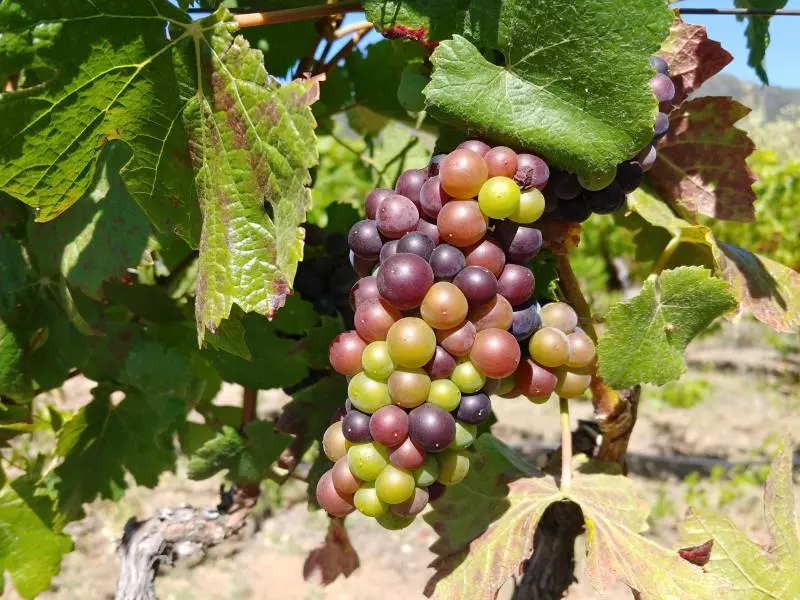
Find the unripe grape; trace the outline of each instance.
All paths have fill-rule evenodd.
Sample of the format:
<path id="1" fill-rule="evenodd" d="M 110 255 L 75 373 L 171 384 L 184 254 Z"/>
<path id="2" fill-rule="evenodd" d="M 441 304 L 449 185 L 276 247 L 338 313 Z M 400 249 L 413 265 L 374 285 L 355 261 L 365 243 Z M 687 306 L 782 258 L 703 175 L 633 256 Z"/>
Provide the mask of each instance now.
<path id="1" fill-rule="evenodd" d="M 391 452 L 389 456 L 390 463 L 400 468 L 414 470 L 421 466 L 425 462 L 426 453 L 424 449 L 409 437 L 400 445 Z"/>
<path id="2" fill-rule="evenodd" d="M 488 219 L 481 210 L 477 202 L 469 200 L 454 200 L 444 205 L 437 218 L 437 224 L 442 240 L 446 243 L 459 247 L 465 247 L 476 243 L 481 240 L 486 233 L 488 223 Z"/>
<path id="3" fill-rule="evenodd" d="M 341 456 L 335 463 L 331 471 L 333 485 L 340 494 L 344 496 L 352 496 L 359 488 L 363 482 L 352 474 L 349 467 L 347 456 Z"/>
<path id="4" fill-rule="evenodd" d="M 374 341 L 367 345 L 362 355 L 362 366 L 364 371 L 370 378 L 381 381 L 385 381 L 391 375 L 394 370 L 394 364 L 389 353 L 388 344 L 384 341 Z"/>
<path id="5" fill-rule="evenodd" d="M 521 363 L 516 373 L 516 388 L 519 393 L 530 398 L 535 398 L 548 399 L 553 392 L 557 383 L 557 377 L 555 373 L 539 365 L 531 359 L 527 359 Z"/>
<path id="6" fill-rule="evenodd" d="M 428 396 L 431 383 L 430 377 L 422 369 L 400 369 L 393 372 L 388 381 L 389 396 L 392 401 L 399 406 L 405 408 L 413 408 L 425 402 Z"/>
<path id="7" fill-rule="evenodd" d="M 470 352 L 470 360 L 480 372 L 489 377 L 499 379 L 509 376 L 514 373 L 520 361 L 521 355 L 519 344 L 512 334 L 505 330 L 490 328 L 478 332 Z"/>
<path id="8" fill-rule="evenodd" d="M 482 212 L 490 218 L 500 219 L 504 219 L 509 217 L 519 209 L 520 199 L 520 190 L 518 185 L 511 179 L 507 177 L 492 177 L 483 184 L 478 195 L 478 203 Z"/>
<path id="9" fill-rule="evenodd" d="M 335 462 L 346 454 L 351 443 L 344 437 L 342 430 L 342 421 L 337 421 L 330 425 L 326 430 L 323 436 L 322 444 L 324 453 L 331 461 Z"/>
<path id="10" fill-rule="evenodd" d="M 494 328 L 506 330 L 510 328 L 513 322 L 513 309 L 511 305 L 505 297 L 499 294 L 493 299 L 484 305 L 473 308 L 468 315 L 468 319 L 475 324 L 477 331 L 481 331 L 485 329 Z"/>
<path id="11" fill-rule="evenodd" d="M 555 392 L 560 396 L 567 398 L 579 398 L 588 388 L 591 383 L 592 376 L 587 373 L 580 373 L 563 368 L 558 370 L 558 381 L 556 385 Z"/>
<path id="12" fill-rule="evenodd" d="M 546 367 L 559 367 L 567 362 L 569 355 L 569 344 L 565 333 L 562 331 L 553 327 L 543 327 L 536 332 L 531 338 L 529 342 L 529 351 L 532 358 L 538 363 Z"/>
<path id="13" fill-rule="evenodd" d="M 437 340 L 442 347 L 451 355 L 457 357 L 466 356 L 470 351 L 477 333 L 477 329 L 472 322 L 468 320 L 453 328 L 445 330 L 438 330 L 436 333 Z"/>
<path id="14" fill-rule="evenodd" d="M 420 488 L 416 488 L 410 498 L 403 502 L 391 506 L 391 510 L 396 514 L 407 517 L 412 517 L 422 512 L 422 510 L 428 505 L 429 493 L 424 489 Z"/>
<path id="15" fill-rule="evenodd" d="M 448 486 L 461 482 L 466 476 L 469 470 L 470 464 L 469 455 L 463 450 L 446 450 L 437 457 L 440 467 L 440 472 L 437 481 Z"/>
<path id="16" fill-rule="evenodd" d="M 396 447 L 403 443 L 408 434 L 408 414 L 401 408 L 394 405 L 389 405 L 381 408 L 374 413 L 370 419 L 370 432 L 374 440 L 378 443 L 390 448 Z"/>
<path id="17" fill-rule="evenodd" d="M 334 338 L 329 347 L 329 361 L 332 367 L 339 373 L 346 376 L 354 376 L 362 370 L 361 359 L 363 352 L 367 345 L 364 339 L 355 331 L 350 331 L 339 334 Z"/>
<path id="18" fill-rule="evenodd" d="M 383 469 L 375 482 L 375 487 L 379 498 L 388 504 L 397 504 L 406 501 L 414 495 L 415 485 L 415 480 L 412 474 L 406 470 L 400 469 L 390 464 Z"/>
<path id="19" fill-rule="evenodd" d="M 354 319 L 356 330 L 363 340 L 367 342 L 385 340 L 389 330 L 394 323 L 401 319 L 402 316 L 397 309 L 384 299 L 368 301 L 358 306 L 355 312 Z M 359 368 L 360 366 L 360 354 L 359 356 Z"/>
<path id="20" fill-rule="evenodd" d="M 567 336 L 569 344 L 569 357 L 565 366 L 572 368 L 579 368 L 586 367 L 591 364 L 595 357 L 596 352 L 594 343 L 590 337 L 582 331 L 575 331 Z"/>
<path id="21" fill-rule="evenodd" d="M 462 393 L 473 393 L 477 392 L 483 388 L 486 379 L 484 374 L 479 371 L 471 361 L 467 360 L 463 360 L 457 364 L 449 379 L 460 389 Z"/>
<path id="22" fill-rule="evenodd" d="M 575 330 L 578 324 L 578 317 L 576 312 L 569 304 L 562 302 L 553 302 L 543 306 L 540 311 L 543 327 L 553 327 L 558 329 L 565 333 L 570 333 Z"/>
<path id="23" fill-rule="evenodd" d="M 421 315 L 424 321 L 433 328 L 440 329 L 447 329 L 459 325 L 466 317 L 468 310 L 467 300 L 459 288 L 451 283 L 442 281 L 433 284 L 425 296 L 420 307 Z"/>
<path id="24" fill-rule="evenodd" d="M 461 392 L 454 382 L 448 379 L 440 379 L 431 382 L 430 389 L 427 400 L 429 403 L 449 412 L 453 411 L 458 407 L 461 400 Z"/>
<path id="25" fill-rule="evenodd" d="M 411 317 L 405 317 L 396 322 L 388 331 L 387 338 L 390 353 L 395 364 L 401 367 L 412 368 L 418 368 L 423 366 L 433 357 L 436 346 L 436 337 L 433 331 L 422 319 Z"/>
<path id="26" fill-rule="evenodd" d="M 370 517 L 379 517 L 388 512 L 389 505 L 379 498 L 374 482 L 365 482 L 354 495 L 354 504 L 356 509 L 363 514 Z"/>
<path id="27" fill-rule="evenodd" d="M 578 176 L 578 181 L 585 190 L 594 191 L 600 190 L 608 186 L 613 181 L 616 176 L 616 168 L 612 168 L 607 171 Z"/>
<path id="28" fill-rule="evenodd" d="M 474 442 L 477 436 L 477 425 L 456 421 L 455 430 L 455 435 L 453 440 L 449 446 L 449 449 L 462 450 L 471 446 Z"/>
<path id="29" fill-rule="evenodd" d="M 334 517 L 343 517 L 351 513 L 354 509 L 353 503 L 354 499 L 352 495 L 339 493 L 334 485 L 331 470 L 328 470 L 322 475 L 317 483 L 316 490 L 316 499 L 321 508 Z"/>
<path id="30" fill-rule="evenodd" d="M 469 199 L 475 197 L 483 184 L 488 178 L 488 168 L 482 157 L 471 150 L 457 149 L 449 154 L 440 165 L 439 174 L 442 187 L 452 198 L 463 199 Z"/>
<path id="31" fill-rule="evenodd" d="M 511 178 L 515 176 L 518 166 L 518 161 L 517 154 L 510 148 L 503 146 L 498 146 L 489 150 L 483 157 L 487 167 L 489 177 L 502 176 Z"/>
<path id="32" fill-rule="evenodd" d="M 521 193 L 519 205 L 516 211 L 509 216 L 509 219 L 520 224 L 529 224 L 538 220 L 543 215 L 545 208 L 545 199 L 541 191 L 534 188 Z"/>
<path id="33" fill-rule="evenodd" d="M 348 396 L 353 406 L 360 411 L 368 414 L 372 414 L 380 408 L 391 403 L 386 383 L 372 379 L 362 372 L 352 378 L 348 385 Z"/>
<path id="34" fill-rule="evenodd" d="M 496 240 L 492 236 L 488 236 L 478 243 L 465 249 L 466 266 L 482 267 L 490 271 L 495 277 L 499 277 L 502 272 L 506 262 L 505 252 Z"/>
<path id="35" fill-rule="evenodd" d="M 374 442 L 353 444 L 347 452 L 348 465 L 352 474 L 362 480 L 366 482 L 375 480 L 388 463 L 388 452 L 386 448 Z"/>
<path id="36" fill-rule="evenodd" d="M 402 530 L 412 524 L 416 517 L 413 516 L 407 516 L 401 515 L 390 510 L 375 518 L 376 522 L 384 529 L 392 531 Z M 390 509 L 394 507 L 394 505 L 390 505 Z"/>
<path id="37" fill-rule="evenodd" d="M 413 472 L 417 486 L 426 488 L 435 483 L 439 475 L 439 464 L 434 455 L 428 454 L 424 460 L 423 464 Z"/>

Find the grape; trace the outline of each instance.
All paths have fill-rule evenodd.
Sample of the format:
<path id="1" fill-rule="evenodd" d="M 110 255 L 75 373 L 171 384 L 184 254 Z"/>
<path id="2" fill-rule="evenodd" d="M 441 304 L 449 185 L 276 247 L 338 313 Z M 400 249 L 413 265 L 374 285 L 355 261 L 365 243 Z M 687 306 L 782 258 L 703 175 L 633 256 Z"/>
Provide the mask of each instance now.
<path id="1" fill-rule="evenodd" d="M 497 146 L 488 151 L 483 157 L 487 167 L 489 177 L 501 176 L 510 178 L 516 175 L 518 167 L 518 159 L 516 153 L 510 148 L 503 146 Z"/>
<path id="2" fill-rule="evenodd" d="M 651 168 L 655 161 L 657 157 L 657 152 L 655 147 L 651 145 L 648 145 L 637 155 L 635 159 L 640 165 L 643 171 L 646 172 Z"/>
<path id="3" fill-rule="evenodd" d="M 439 379 L 448 378 L 455 367 L 456 361 L 442 346 L 437 345 L 434 356 L 424 367 L 426 371 L 432 379 Z"/>
<path id="4" fill-rule="evenodd" d="M 585 192 L 584 197 L 587 208 L 591 211 L 598 214 L 610 214 L 622 208 L 625 202 L 625 195 L 620 185 L 615 180 L 607 187 L 599 191 L 593 192 Z"/>
<path id="5" fill-rule="evenodd" d="M 427 324 L 436 329 L 448 329 L 459 325 L 467 315 L 468 309 L 467 299 L 458 287 L 451 283 L 442 281 L 434 284 L 428 291 L 420 307 L 421 316 Z"/>
<path id="6" fill-rule="evenodd" d="M 519 209 L 520 201 L 520 188 L 511 178 L 498 176 L 488 179 L 481 188 L 478 195 L 478 203 L 481 210 L 484 214 L 491 218 L 502 219 L 509 217 Z"/>
<path id="7" fill-rule="evenodd" d="M 383 406 L 371 416 L 369 426 L 372 437 L 375 441 L 389 448 L 393 448 L 401 444 L 406 438 L 408 434 L 408 417 L 405 411 L 400 407 L 393 405 Z"/>
<path id="8" fill-rule="evenodd" d="M 643 172 L 642 167 L 639 163 L 632 161 L 627 161 L 622 163 L 618 167 L 616 181 L 625 193 L 631 192 L 639 187 L 643 179 Z"/>
<path id="9" fill-rule="evenodd" d="M 432 503 L 439 499 L 446 492 L 447 488 L 446 486 L 438 482 L 434 482 L 425 489 L 429 494 L 429 503 Z"/>
<path id="10" fill-rule="evenodd" d="M 480 140 L 468 140 L 463 142 L 458 145 L 457 150 L 464 149 L 474 152 L 480 156 L 483 157 L 490 151 L 491 147 L 490 145 Z"/>
<path id="11" fill-rule="evenodd" d="M 396 365 L 408 368 L 418 368 L 423 366 L 433 357 L 436 346 L 436 337 L 433 331 L 422 319 L 413 317 L 406 317 L 401 319 L 390 328 L 387 337 L 390 353 Z"/>
<path id="12" fill-rule="evenodd" d="M 392 194 L 385 197 L 381 203 L 377 212 L 376 219 L 377 226 L 381 234 L 390 239 L 397 239 L 416 228 L 419 217 L 419 211 L 412 201 L 404 196 L 396 194 Z"/>
<path id="13" fill-rule="evenodd" d="M 380 295 L 391 303 L 396 308 L 402 310 L 410 310 L 419 306 L 433 282 L 433 272 L 429 264 L 422 258 L 414 254 L 404 253 L 392 256 L 383 264 L 377 275 L 377 282 Z"/>
<path id="14" fill-rule="evenodd" d="M 502 271 L 506 261 L 504 251 L 497 241 L 492 237 L 488 236 L 476 244 L 472 245 L 465 249 L 464 253 L 466 261 L 466 266 L 483 267 L 498 277 Z"/>
<path id="15" fill-rule="evenodd" d="M 538 329 L 542 326 L 542 321 L 539 314 L 538 305 L 534 302 L 530 302 L 516 308 L 513 313 L 512 319 L 511 332 L 518 341 L 523 341 L 527 339 Z"/>
<path id="16" fill-rule="evenodd" d="M 650 84 L 653 94 L 659 102 L 668 102 L 673 100 L 676 91 L 674 84 L 670 78 L 670 77 L 661 73 L 658 73 L 650 79 Z"/>
<path id="17" fill-rule="evenodd" d="M 559 200 L 571 200 L 576 198 L 582 193 L 582 189 L 578 181 L 577 177 L 573 174 L 558 170 L 554 170 L 551 174 L 548 187 Z"/>
<path id="18" fill-rule="evenodd" d="M 476 243 L 482 239 L 486 232 L 488 220 L 481 210 L 477 202 L 469 200 L 454 200 L 444 205 L 437 218 L 437 224 L 441 238 L 447 243 L 459 247 L 465 247 Z"/>
<path id="19" fill-rule="evenodd" d="M 560 396 L 567 398 L 579 398 L 584 393 L 591 383 L 591 375 L 578 373 L 564 369 L 559 369 L 558 374 L 558 381 L 555 388 L 555 392 Z"/>
<path id="20" fill-rule="evenodd" d="M 535 188 L 521 193 L 519 205 L 516 211 L 509 216 L 509 219 L 520 224 L 529 224 L 535 222 L 543 215 L 545 208 L 545 198 L 541 191 Z"/>
<path id="21" fill-rule="evenodd" d="M 477 436 L 477 429 L 476 425 L 456 421 L 455 430 L 455 436 L 449 447 L 450 449 L 461 450 L 470 447 L 474 442 Z"/>
<path id="22" fill-rule="evenodd" d="M 439 176 L 442 187 L 447 194 L 454 198 L 464 200 L 475 197 L 488 177 L 488 171 L 487 166 L 482 157 L 471 150 L 463 149 L 457 149 L 449 154 L 440 165 Z"/>
<path id="23" fill-rule="evenodd" d="M 365 207 L 365 211 L 368 219 L 375 220 L 377 216 L 378 209 L 383 200 L 388 196 L 393 194 L 393 191 L 385 188 L 377 188 L 370 192 L 366 198 Z"/>
<path id="24" fill-rule="evenodd" d="M 367 516 L 372 517 L 380 517 L 388 512 L 388 504 L 381 500 L 378 494 L 374 483 L 370 482 L 366 482 L 361 487 L 354 495 L 354 504 L 358 511 Z"/>
<path id="25" fill-rule="evenodd" d="M 348 385 L 348 396 L 353 406 L 358 410 L 370 415 L 380 408 L 391 403 L 389 397 L 387 384 L 370 378 L 365 373 L 361 372 L 352 378 Z"/>
<path id="26" fill-rule="evenodd" d="M 427 455 L 422 465 L 413 472 L 417 485 L 421 487 L 426 488 L 434 484 L 439 475 L 439 464 L 434 455 Z"/>
<path id="27" fill-rule="evenodd" d="M 385 340 L 389 330 L 393 324 L 401 318 L 401 315 L 390 303 L 383 299 L 373 301 L 368 301 L 358 306 L 355 312 L 354 321 L 356 330 L 361 337 L 368 342 L 381 340 Z"/>
<path id="28" fill-rule="evenodd" d="M 417 444 L 410 438 L 406 438 L 406 440 L 392 451 L 389 457 L 390 463 L 402 469 L 416 469 L 422 465 L 426 457 L 426 453 L 422 447 Z"/>
<path id="29" fill-rule="evenodd" d="M 322 475 L 317 483 L 316 490 L 316 499 L 321 508 L 334 517 L 343 517 L 351 513 L 354 509 L 353 500 L 353 496 L 348 494 L 342 494 L 338 492 L 334 485 L 331 471 L 329 470 Z"/>
<path id="30" fill-rule="evenodd" d="M 555 216 L 560 219 L 568 222 L 579 223 L 583 222 L 591 216 L 591 211 L 587 205 L 584 196 L 581 196 L 572 200 L 559 203 Z"/>
<path id="31" fill-rule="evenodd" d="M 397 514 L 391 510 L 375 518 L 376 522 L 383 528 L 390 531 L 395 531 L 404 529 L 413 523 L 414 517 Z M 390 505 L 390 508 L 392 508 L 397 505 Z"/>
<path id="32" fill-rule="evenodd" d="M 542 189 L 546 186 L 550 177 L 550 170 L 546 162 L 537 156 L 525 153 L 517 154 L 518 163 L 517 170 L 513 178 L 522 190 L 528 190 L 533 188 Z"/>
<path id="33" fill-rule="evenodd" d="M 584 190 L 597 191 L 606 187 L 613 181 L 616 175 L 616 169 L 612 168 L 604 172 L 593 173 L 585 176 L 578 176 L 578 180 Z"/>
<path id="34" fill-rule="evenodd" d="M 515 375 L 499 380 L 499 382 L 495 394 L 504 397 L 515 397 L 520 394 L 516 390 L 516 382 Z M 486 385 L 483 390 L 486 391 Z"/>
<path id="35" fill-rule="evenodd" d="M 454 438 L 455 432 L 455 421 L 449 413 L 433 405 L 427 403 L 412 410 L 409 416 L 409 437 L 416 443 L 428 452 L 440 451 L 446 448 Z"/>
<path id="36" fill-rule="evenodd" d="M 409 499 L 413 496 L 415 488 L 415 481 L 413 475 L 409 472 L 389 464 L 383 470 L 375 482 L 375 488 L 378 494 L 379 498 L 388 504 L 397 504 Z"/>
<path id="37" fill-rule="evenodd" d="M 345 438 L 351 442 L 360 443 L 372 441 L 372 437 L 369 428 L 370 416 L 356 409 L 351 409 L 346 414 L 342 420 L 342 431 Z"/>
<path id="38" fill-rule="evenodd" d="M 522 304 L 528 301 L 531 297 L 533 293 L 535 284 L 533 273 L 525 266 L 514 264 L 506 265 L 498 280 L 498 293 L 505 297 L 514 306 Z"/>
<path id="39" fill-rule="evenodd" d="M 445 485 L 452 485 L 461 482 L 466 476 L 469 470 L 470 464 L 469 455 L 463 450 L 447 450 L 438 457 L 440 468 L 440 472 L 437 481 Z"/>
<path id="40" fill-rule="evenodd" d="M 649 60 L 652 67 L 657 73 L 661 73 L 668 76 L 668 64 L 663 58 L 653 55 L 655 56 L 650 56 Z"/>
<path id="41" fill-rule="evenodd" d="M 334 462 L 346 454 L 349 446 L 349 441 L 345 438 L 343 434 L 341 421 L 337 421 L 329 426 L 324 433 L 322 443 L 324 453 L 330 460 Z"/>
<path id="42" fill-rule="evenodd" d="M 377 286 L 377 279 L 373 276 L 367 276 L 357 280 L 350 290 L 349 303 L 352 310 L 356 311 L 359 306 L 367 302 L 380 299 L 379 292 Z"/>
<path id="43" fill-rule="evenodd" d="M 423 260 L 428 261 L 435 247 L 434 241 L 422 233 L 414 231 L 407 234 L 400 239 L 397 243 L 396 249 L 397 253 L 407 253 L 414 254 L 422 258 Z"/>
<path id="44" fill-rule="evenodd" d="M 461 270 L 453 280 L 453 284 L 460 289 L 470 306 L 481 306 L 492 300 L 497 295 L 497 278 L 487 269 L 483 267 L 473 266 L 468 266 Z"/>
<path id="45" fill-rule="evenodd" d="M 459 405 L 461 398 L 461 393 L 458 387 L 450 379 L 439 379 L 431 382 L 430 389 L 427 400 L 429 403 L 449 412 L 455 410 Z"/>
<path id="46" fill-rule="evenodd" d="M 540 314 L 542 321 L 543 327 L 553 327 L 559 329 L 565 333 L 570 333 L 575 330 L 578 324 L 578 316 L 575 310 L 569 304 L 562 302 L 553 302 L 545 305 L 540 309 Z"/>
<path id="47" fill-rule="evenodd" d="M 383 341 L 374 341 L 367 345 L 362 355 L 362 366 L 364 371 L 370 378 L 381 381 L 385 381 L 390 376 L 394 370 L 394 364 L 389 353 L 388 344 Z"/>
<path id="48" fill-rule="evenodd" d="M 656 117 L 655 123 L 653 128 L 654 136 L 657 138 L 663 137 L 667 132 L 669 128 L 669 119 L 668 115 L 662 112 L 659 112 Z"/>
<path id="49" fill-rule="evenodd" d="M 364 258 L 356 254 L 352 251 L 349 252 L 349 260 L 353 269 L 359 276 L 364 277 L 370 275 L 377 262 L 376 260 Z"/>
<path id="50" fill-rule="evenodd" d="M 471 361 L 464 360 L 456 364 L 456 367 L 450 377 L 450 380 L 460 389 L 462 393 L 474 393 L 483 388 L 486 380 L 485 376 L 479 371 Z"/>
<path id="51" fill-rule="evenodd" d="M 412 369 L 410 370 L 397 370 L 389 377 L 388 386 L 390 399 L 396 404 L 404 408 L 413 408 L 425 402 L 428 396 L 431 384 L 430 377 L 422 369 Z"/>
<path id="52" fill-rule="evenodd" d="M 513 320 L 513 309 L 506 298 L 498 294 L 491 301 L 484 305 L 475 308 L 471 310 L 468 316 L 469 320 L 473 322 L 478 332 L 485 329 L 494 328 L 506 330 L 511 327 Z"/>
<path id="53" fill-rule="evenodd" d="M 353 444 L 348 451 L 347 455 L 349 468 L 354 476 L 366 482 L 375 480 L 388 463 L 388 450 L 376 442 L 363 443 Z"/>
<path id="54" fill-rule="evenodd" d="M 381 248 L 379 254 L 379 263 L 382 265 L 390 258 L 398 252 L 397 248 L 400 240 L 390 240 L 385 243 Z"/>
<path id="55" fill-rule="evenodd" d="M 428 221 L 422 217 L 418 222 L 416 230 L 431 239 L 436 246 L 440 243 L 440 235 L 439 230 L 436 224 Z"/>
<path id="56" fill-rule="evenodd" d="M 412 517 L 422 512 L 422 510 L 428 505 L 429 494 L 425 489 L 419 488 L 415 488 L 414 492 L 410 498 L 403 502 L 391 506 L 391 510 L 398 515 L 408 517 Z"/>
<path id="57" fill-rule="evenodd" d="M 502 221 L 495 229 L 495 234 L 499 242 L 506 252 L 508 262 L 526 263 L 538 253 L 542 245 L 542 236 L 541 231 L 535 228 L 524 226 L 508 221 Z"/>
<path id="58" fill-rule="evenodd" d="M 427 171 L 428 177 L 432 178 L 438 176 L 441 163 L 442 163 L 447 156 L 447 154 L 441 153 L 442 154 L 437 154 L 431 157 L 428 167 Z"/>
<path id="59" fill-rule="evenodd" d="M 341 456 L 335 463 L 331 470 L 332 480 L 334 486 L 339 493 L 344 496 L 351 495 L 355 493 L 362 483 L 362 481 L 353 475 L 349 467 L 347 456 Z"/>
<path id="60" fill-rule="evenodd" d="M 465 321 L 461 324 L 451 329 L 445 330 L 440 330 L 436 332 L 437 341 L 449 354 L 458 357 L 467 355 L 473 345 L 477 330 L 474 324 L 469 321 Z"/>
<path id="61" fill-rule="evenodd" d="M 580 368 L 588 366 L 594 360 L 596 352 L 594 343 L 590 337 L 582 331 L 575 331 L 567 336 L 569 344 L 569 357 L 566 363 L 567 367 L 576 368 Z"/>
<path id="62" fill-rule="evenodd" d="M 460 421 L 469 424 L 479 424 L 486 420 L 491 414 L 491 404 L 489 396 L 485 393 L 479 392 L 474 394 L 462 395 L 461 400 L 455 417 Z"/>
<path id="63" fill-rule="evenodd" d="M 465 258 L 463 253 L 458 249 L 453 246 L 446 244 L 441 244 L 435 248 L 429 261 L 436 281 L 450 281 L 465 267 Z"/>
<path id="64" fill-rule="evenodd" d="M 432 219 L 436 219 L 444 204 L 452 198 L 442 189 L 440 179 L 437 175 L 427 180 L 420 191 L 420 205 L 423 214 Z"/>
<path id="65" fill-rule="evenodd" d="M 348 235 L 348 244 L 351 250 L 358 256 L 371 260 L 377 260 L 381 251 L 383 243 L 375 221 L 371 220 L 363 220 L 354 224 L 351 228 Z"/>
<path id="66" fill-rule="evenodd" d="M 565 364 L 568 359 L 569 353 L 569 346 L 567 338 L 563 331 L 552 327 L 543 327 L 536 332 L 531 338 L 529 342 L 529 351 L 532 358 L 538 363 L 547 367 L 557 367 Z"/>
<path id="67" fill-rule="evenodd" d="M 329 361 L 334 370 L 343 375 L 348 376 L 354 376 L 362 370 L 361 362 L 361 358 L 367 344 L 363 338 L 355 331 L 350 331 L 339 334 L 334 338 L 329 347 Z"/>
<path id="68" fill-rule="evenodd" d="M 395 187 L 395 192 L 410 199 L 415 205 L 419 206 L 420 202 L 420 190 L 427 179 L 427 175 L 424 170 L 416 169 L 405 170 L 398 178 Z"/>
<path id="69" fill-rule="evenodd" d="M 552 372 L 533 361 L 534 360 L 527 359 L 521 363 L 516 373 L 516 388 L 519 393 L 532 398 L 541 398 L 548 399 L 555 389 L 557 381 L 557 376 Z"/>
<path id="70" fill-rule="evenodd" d="M 480 372 L 489 377 L 500 379 L 513 374 L 520 362 L 521 352 L 517 341 L 511 333 L 503 330 L 490 328 L 478 332 L 470 352 L 470 360 Z"/>

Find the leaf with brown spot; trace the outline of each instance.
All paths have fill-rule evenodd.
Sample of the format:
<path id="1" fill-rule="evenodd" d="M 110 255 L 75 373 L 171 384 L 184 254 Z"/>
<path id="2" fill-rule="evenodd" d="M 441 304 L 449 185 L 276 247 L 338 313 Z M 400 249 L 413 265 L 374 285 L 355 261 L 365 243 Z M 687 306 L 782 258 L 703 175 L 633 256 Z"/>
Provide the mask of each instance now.
<path id="1" fill-rule="evenodd" d="M 701 214 L 720 219 L 736 221 L 753 221 L 755 196 L 751 187 L 757 178 L 745 162 L 755 146 L 745 132 L 733 126 L 751 110 L 730 98 L 702 97 L 684 103 L 670 115 L 670 128 L 668 134 L 659 141 L 657 159 L 648 174 L 651 183 L 658 193 L 688 218 Z"/>
<path id="2" fill-rule="evenodd" d="M 340 576 L 349 577 L 360 565 L 358 554 L 350 542 L 343 519 L 331 518 L 324 543 L 310 552 L 304 563 L 303 570 L 303 576 L 306 581 L 312 580 L 324 586 L 334 582 Z"/>
<path id="3" fill-rule="evenodd" d="M 678 553 L 680 557 L 697 566 L 704 566 L 709 562 L 713 545 L 713 539 L 710 539 L 702 544 L 679 549 Z"/>

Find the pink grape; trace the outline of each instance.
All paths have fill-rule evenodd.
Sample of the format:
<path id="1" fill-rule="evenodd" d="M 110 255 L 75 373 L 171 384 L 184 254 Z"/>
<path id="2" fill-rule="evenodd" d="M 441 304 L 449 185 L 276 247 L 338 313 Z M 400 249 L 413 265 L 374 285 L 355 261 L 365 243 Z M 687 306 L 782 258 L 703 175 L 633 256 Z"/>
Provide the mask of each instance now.
<path id="1" fill-rule="evenodd" d="M 441 184 L 446 193 L 454 198 L 464 200 L 476 197 L 483 183 L 488 179 L 488 168 L 481 155 L 466 149 L 457 149 L 450 153 L 440 166 L 439 173 Z"/>
<path id="2" fill-rule="evenodd" d="M 514 306 L 520 305 L 528 301 L 531 297 L 534 291 L 534 276 L 530 269 L 524 266 L 516 264 L 507 264 L 498 279 L 497 292 L 503 296 Z"/>
<path id="3" fill-rule="evenodd" d="M 343 517 L 351 513 L 355 508 L 353 504 L 353 496 L 350 494 L 340 494 L 334 486 L 332 472 L 329 470 L 324 473 L 317 483 L 316 492 L 316 499 L 321 508 L 331 515 L 337 517 Z"/>
<path id="4" fill-rule="evenodd" d="M 414 254 L 404 253 L 391 256 L 381 267 L 377 276 L 378 289 L 382 297 L 389 301 L 393 306 L 400 310 L 410 310 L 419 306 L 428 291 L 433 284 L 433 272 L 427 261 Z"/>
<path id="5" fill-rule="evenodd" d="M 388 405 L 377 410 L 370 418 L 370 433 L 375 441 L 387 447 L 391 448 L 401 445 L 408 435 L 409 422 L 407 413 L 400 407 L 393 405 Z"/>
<path id="6" fill-rule="evenodd" d="M 411 169 L 402 173 L 397 180 L 395 187 L 396 193 L 409 198 L 418 208 L 420 203 L 420 191 L 428 176 L 424 170 L 416 169 Z"/>
<path id="7" fill-rule="evenodd" d="M 366 198 L 365 207 L 365 211 L 368 219 L 376 219 L 378 209 L 382 201 L 389 195 L 393 194 L 392 190 L 384 188 L 377 188 L 370 192 Z"/>
<path id="8" fill-rule="evenodd" d="M 391 194 L 384 198 L 379 207 L 377 212 L 376 219 L 377 226 L 381 234 L 390 239 L 398 239 L 405 234 L 415 229 L 419 220 L 419 211 L 412 201 L 404 196 L 396 194 Z"/>
<path id="9" fill-rule="evenodd" d="M 366 341 L 355 331 L 349 331 L 337 335 L 331 343 L 329 347 L 329 361 L 334 370 L 343 375 L 350 376 L 355 375 L 362 370 L 361 361 L 361 356 L 366 346 Z"/>

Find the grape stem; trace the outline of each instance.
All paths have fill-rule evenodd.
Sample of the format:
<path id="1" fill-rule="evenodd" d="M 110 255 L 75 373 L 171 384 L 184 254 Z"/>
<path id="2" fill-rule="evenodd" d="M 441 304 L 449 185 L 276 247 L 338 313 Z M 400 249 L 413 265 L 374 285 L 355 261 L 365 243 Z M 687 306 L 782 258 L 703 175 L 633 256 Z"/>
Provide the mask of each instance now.
<path id="1" fill-rule="evenodd" d="M 344 2 L 346 3 L 328 4 L 280 10 L 250 13 L 236 14 L 234 18 L 239 28 L 260 26 L 304 20 L 315 19 L 322 17 L 353 12 L 359 12 L 363 9 L 360 3 L 356 2 Z"/>
<path id="2" fill-rule="evenodd" d="M 580 285 L 568 259 L 567 255 L 557 255 L 557 270 L 561 291 L 566 300 L 578 314 L 581 326 L 596 344 L 598 340 L 590 308 L 580 288 Z"/>
<path id="3" fill-rule="evenodd" d="M 681 234 L 674 235 L 665 247 L 652 269 L 648 279 L 653 279 L 661 273 L 667 265 L 680 244 L 682 240 Z"/>
<path id="4" fill-rule="evenodd" d="M 572 472 L 572 435 L 570 427 L 570 420 L 568 399 L 563 397 L 559 397 L 560 422 L 561 436 L 561 472 L 560 489 L 563 494 L 568 494 L 571 488 Z"/>

